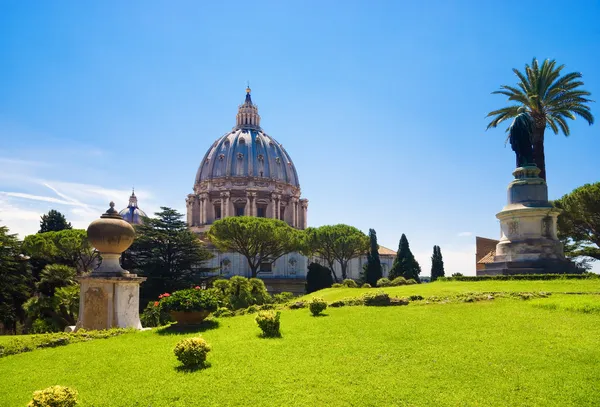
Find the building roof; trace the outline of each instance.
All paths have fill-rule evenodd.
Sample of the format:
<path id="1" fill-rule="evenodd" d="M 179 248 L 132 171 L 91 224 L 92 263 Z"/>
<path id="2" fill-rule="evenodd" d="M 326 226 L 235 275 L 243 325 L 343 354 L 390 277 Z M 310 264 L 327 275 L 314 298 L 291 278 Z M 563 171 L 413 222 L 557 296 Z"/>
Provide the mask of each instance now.
<path id="1" fill-rule="evenodd" d="M 490 252 L 481 258 L 477 263 L 480 264 L 487 264 L 492 263 L 494 262 L 495 252 L 496 251 L 490 251 Z"/>
<path id="2" fill-rule="evenodd" d="M 379 248 L 378 253 L 381 255 L 391 255 L 395 256 L 396 254 L 396 252 L 390 249 L 383 246 L 379 245 Z"/>

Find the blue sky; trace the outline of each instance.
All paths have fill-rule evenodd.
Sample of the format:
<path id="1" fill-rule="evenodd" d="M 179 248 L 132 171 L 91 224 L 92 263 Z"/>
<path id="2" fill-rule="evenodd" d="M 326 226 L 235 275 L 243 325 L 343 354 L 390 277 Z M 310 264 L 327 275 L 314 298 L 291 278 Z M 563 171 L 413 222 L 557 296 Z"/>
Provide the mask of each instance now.
<path id="1" fill-rule="evenodd" d="M 84 227 L 104 210 L 111 199 L 123 208 L 134 185 L 142 208 L 150 213 L 165 205 L 185 211 L 185 196 L 191 192 L 197 167 L 212 141 L 231 129 L 248 79 L 266 131 L 284 145 L 297 167 L 304 197 L 309 199 L 309 225 L 348 223 L 366 231 L 375 227 L 381 244 L 395 250 L 401 234 L 406 233 L 412 249 L 428 275 L 433 244 L 441 245 L 448 272 L 474 273 L 475 235 L 497 238 L 500 230 L 495 215 L 504 205 L 515 157 L 505 142 L 504 128 L 485 132 L 487 112 L 506 105 L 504 97 L 489 94 L 501 85 L 516 83 L 511 67 L 521 68 L 533 58 L 553 58 L 566 65 L 565 72 L 580 71 L 593 99 L 600 98 L 600 7 L 596 1 L 544 2 L 541 7 L 532 2 L 380 2 L 290 2 L 108 1 L 97 3 L 73 1 L 41 2 L 0 0 L 0 220 L 22 236 L 38 231 L 39 216 L 53 207 L 61 211 L 78 227 Z M 546 153 L 550 198 L 556 198 L 585 183 L 598 181 L 599 124 L 590 127 L 579 119 L 571 124 L 572 136 L 547 134 Z M 592 108 L 598 118 L 597 103 Z"/>

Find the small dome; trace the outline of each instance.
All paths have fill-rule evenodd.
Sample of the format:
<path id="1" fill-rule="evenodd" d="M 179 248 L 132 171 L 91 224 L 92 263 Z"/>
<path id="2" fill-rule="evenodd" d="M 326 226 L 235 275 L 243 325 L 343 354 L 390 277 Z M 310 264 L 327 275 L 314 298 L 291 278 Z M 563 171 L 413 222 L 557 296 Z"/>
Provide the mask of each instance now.
<path id="1" fill-rule="evenodd" d="M 138 207 L 137 198 L 133 190 L 129 200 L 129 205 L 124 209 L 119 212 L 119 215 L 121 215 L 125 221 L 131 224 L 143 224 L 143 217 L 147 217 L 146 213 Z"/>

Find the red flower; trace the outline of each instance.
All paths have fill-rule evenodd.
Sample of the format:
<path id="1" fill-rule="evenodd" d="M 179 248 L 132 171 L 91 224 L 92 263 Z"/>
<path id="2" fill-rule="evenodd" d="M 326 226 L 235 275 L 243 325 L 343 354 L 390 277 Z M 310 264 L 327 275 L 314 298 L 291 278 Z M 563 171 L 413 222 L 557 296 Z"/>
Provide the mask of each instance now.
<path id="1" fill-rule="evenodd" d="M 159 302 L 157 301 L 155 301 L 154 304 L 155 307 L 158 307 L 159 306 Z"/>
<path id="2" fill-rule="evenodd" d="M 162 293 L 161 295 L 158 296 L 159 299 L 162 299 L 163 297 Z"/>
<path id="3" fill-rule="evenodd" d="M 171 295 L 169 293 L 165 293 L 164 292 L 163 297 L 168 297 Z"/>
<path id="4" fill-rule="evenodd" d="M 199 290 L 202 288 L 199 286 L 194 287 L 195 290 Z"/>

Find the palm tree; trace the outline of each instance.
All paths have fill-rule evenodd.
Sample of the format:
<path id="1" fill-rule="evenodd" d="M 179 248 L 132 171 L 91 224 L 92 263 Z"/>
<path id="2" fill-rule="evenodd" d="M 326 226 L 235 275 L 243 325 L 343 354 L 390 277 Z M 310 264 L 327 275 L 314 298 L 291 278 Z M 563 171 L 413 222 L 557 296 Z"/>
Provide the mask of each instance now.
<path id="1" fill-rule="evenodd" d="M 575 120 L 576 115 L 582 117 L 591 126 L 594 122 L 594 118 L 587 103 L 594 102 L 586 97 L 592 95 L 579 87 L 585 84 L 580 80 L 583 74 L 575 72 L 560 76 L 564 65 L 556 66 L 556 61 L 546 59 L 539 67 L 538 62 L 534 57 L 531 65 L 525 64 L 525 74 L 513 68 L 513 71 L 519 79 L 518 87 L 503 85 L 496 91 L 491 93 L 508 96 L 508 100 L 518 103 L 501 109 L 490 112 L 486 117 L 494 117 L 492 121 L 488 124 L 487 129 L 498 126 L 501 122 L 517 116 L 520 107 L 525 107 L 534 120 L 532 139 L 534 161 L 541 171 L 540 176 L 546 181 L 544 145 L 544 133 L 547 126 L 556 134 L 561 131 L 565 136 L 569 136 L 570 132 L 566 119 Z"/>

